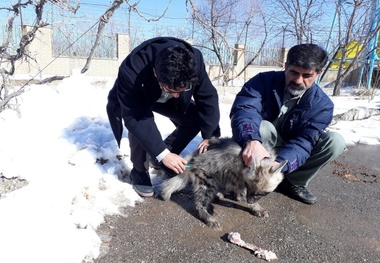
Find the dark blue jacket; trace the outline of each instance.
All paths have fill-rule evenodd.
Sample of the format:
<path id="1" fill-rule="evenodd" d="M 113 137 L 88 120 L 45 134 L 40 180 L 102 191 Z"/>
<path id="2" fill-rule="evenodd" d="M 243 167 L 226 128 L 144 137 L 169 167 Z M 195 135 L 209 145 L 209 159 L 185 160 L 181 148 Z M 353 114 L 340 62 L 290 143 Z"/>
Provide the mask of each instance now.
<path id="1" fill-rule="evenodd" d="M 186 48 L 194 53 L 198 67 L 198 84 L 193 87 L 191 91 L 181 93 L 180 97 L 173 100 L 178 110 L 185 112 L 193 96 L 201 124 L 201 134 L 204 139 L 208 139 L 212 136 L 220 136 L 218 127 L 220 117 L 218 101 L 218 95 L 207 74 L 201 52 L 182 40 L 169 37 L 159 37 L 145 41 L 133 50 L 125 59 L 120 66 L 117 79 L 108 96 L 107 112 L 112 130 L 119 145 L 122 137 L 123 127 L 122 120 L 130 133 L 134 135 L 144 149 L 148 152 L 150 156 L 158 156 L 166 147 L 161 135 L 154 121 L 152 107 L 160 97 L 162 91 L 156 78 L 153 71 L 156 56 L 161 50 L 170 46 L 178 45 Z"/>
<path id="2" fill-rule="evenodd" d="M 278 132 L 285 142 L 285 144 L 276 149 L 277 161 L 289 160 L 283 171 L 286 174 L 295 170 L 304 163 L 309 157 L 320 135 L 332 120 L 334 105 L 328 96 L 322 91 L 318 85 L 313 84 L 303 95 L 298 104 L 297 104 L 285 114 L 283 123 Z M 245 143 L 250 140 L 261 140 L 259 129 L 262 120 L 266 120 L 272 122 L 278 117 L 282 106 L 285 87 L 285 73 L 282 71 L 272 71 L 268 72 L 260 73 L 248 81 L 237 95 L 233 104 L 230 115 L 233 136 L 234 140 L 244 147 Z"/>

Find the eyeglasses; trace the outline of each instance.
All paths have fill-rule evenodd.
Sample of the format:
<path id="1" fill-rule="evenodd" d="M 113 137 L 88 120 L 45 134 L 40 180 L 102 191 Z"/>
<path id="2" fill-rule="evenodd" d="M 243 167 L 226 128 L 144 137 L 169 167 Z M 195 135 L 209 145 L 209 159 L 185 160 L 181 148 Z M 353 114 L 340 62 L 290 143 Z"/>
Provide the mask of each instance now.
<path id="1" fill-rule="evenodd" d="M 176 90 L 175 90 L 168 88 L 162 84 L 160 82 L 159 84 L 160 86 L 163 91 L 167 93 L 180 93 L 190 91 L 192 89 L 192 85 L 190 83 L 189 87 L 186 87 L 180 88 Z"/>

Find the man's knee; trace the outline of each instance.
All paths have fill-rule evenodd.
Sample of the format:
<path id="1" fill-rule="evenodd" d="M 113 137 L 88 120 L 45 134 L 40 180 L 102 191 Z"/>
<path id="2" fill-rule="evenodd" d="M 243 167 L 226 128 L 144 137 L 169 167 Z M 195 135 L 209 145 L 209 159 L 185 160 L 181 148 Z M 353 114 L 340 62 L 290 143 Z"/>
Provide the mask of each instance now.
<path id="1" fill-rule="evenodd" d="M 325 145 L 321 146 L 324 148 L 328 149 L 331 154 L 336 157 L 338 157 L 346 148 L 346 143 L 344 137 L 340 134 L 336 132 L 327 132 L 323 134 L 321 138 Z"/>
<path id="2" fill-rule="evenodd" d="M 278 136 L 275 126 L 270 122 L 265 120 L 263 120 L 260 125 L 260 126 L 259 130 L 262 141 L 266 141 L 269 142 L 270 145 L 275 146 L 277 142 Z"/>

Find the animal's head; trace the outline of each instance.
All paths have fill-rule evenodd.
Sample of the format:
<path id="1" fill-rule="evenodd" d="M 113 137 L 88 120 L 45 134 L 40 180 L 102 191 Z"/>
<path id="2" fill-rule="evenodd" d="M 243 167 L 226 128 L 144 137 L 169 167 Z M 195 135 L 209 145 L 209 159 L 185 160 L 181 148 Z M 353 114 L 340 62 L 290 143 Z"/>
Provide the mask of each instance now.
<path id="1" fill-rule="evenodd" d="M 287 161 L 286 160 L 277 165 L 273 165 L 272 161 L 268 158 L 264 158 L 258 165 L 254 165 L 251 171 L 252 171 L 245 182 L 247 190 L 247 203 L 254 203 L 258 201 L 262 197 L 275 190 L 279 184 L 280 184 L 284 177 L 283 173 L 281 172 L 282 168 L 286 165 Z"/>

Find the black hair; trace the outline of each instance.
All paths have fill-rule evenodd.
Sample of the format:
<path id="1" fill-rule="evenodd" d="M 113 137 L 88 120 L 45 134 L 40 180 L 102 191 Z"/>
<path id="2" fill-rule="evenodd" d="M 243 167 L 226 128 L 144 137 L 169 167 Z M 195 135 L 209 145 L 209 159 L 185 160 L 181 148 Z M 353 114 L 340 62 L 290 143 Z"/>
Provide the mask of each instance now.
<path id="1" fill-rule="evenodd" d="M 176 90 L 185 87 L 190 87 L 190 85 L 194 85 L 198 82 L 197 73 L 197 64 L 193 53 L 187 48 L 175 45 L 164 49 L 160 51 L 157 55 L 155 63 L 155 70 L 158 81 L 166 85 L 171 89 Z"/>
<path id="2" fill-rule="evenodd" d="M 287 56 L 287 64 L 294 66 L 310 69 L 314 69 L 318 73 L 320 73 L 327 62 L 328 58 L 328 53 L 324 49 L 319 46 L 315 44 L 300 44 L 293 47 L 289 49 Z"/>

